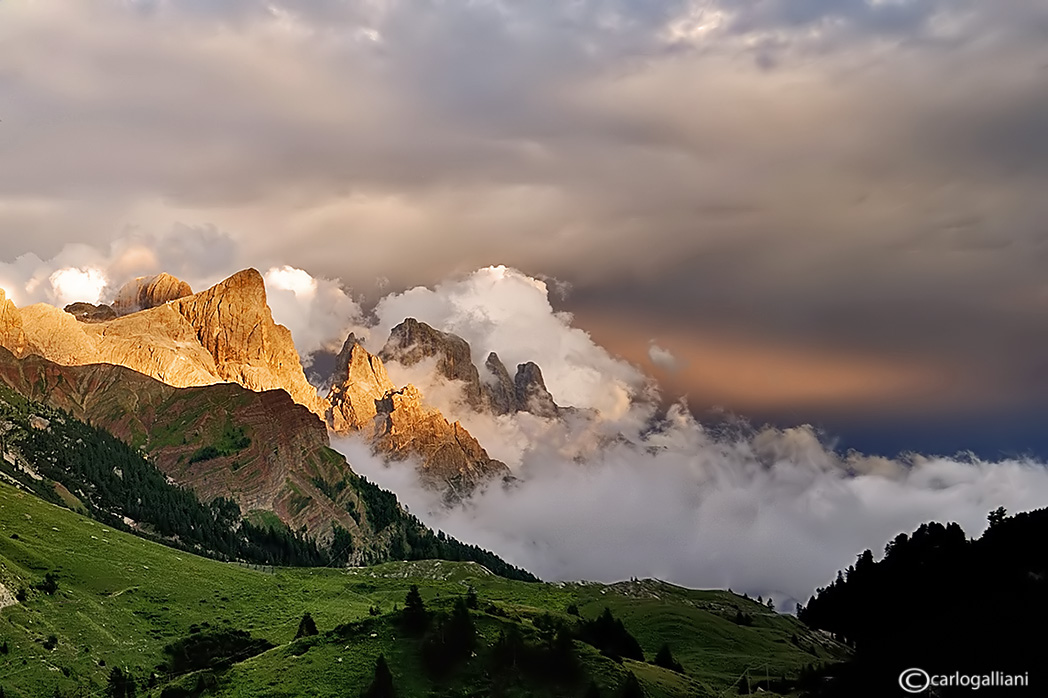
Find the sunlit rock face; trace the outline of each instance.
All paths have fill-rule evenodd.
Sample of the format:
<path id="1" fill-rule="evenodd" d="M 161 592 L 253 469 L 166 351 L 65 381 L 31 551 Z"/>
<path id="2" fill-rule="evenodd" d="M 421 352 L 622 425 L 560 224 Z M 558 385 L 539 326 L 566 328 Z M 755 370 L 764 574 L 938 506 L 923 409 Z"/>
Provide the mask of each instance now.
<path id="1" fill-rule="evenodd" d="M 237 383 L 251 390 L 260 391 L 281 388 L 288 392 L 293 400 L 321 416 L 326 412 L 326 406 L 306 378 L 289 329 L 275 323 L 268 305 L 263 277 L 254 268 L 240 272 L 202 293 L 182 298 L 149 312 L 170 308 L 176 310 L 196 334 L 199 343 L 213 359 L 218 377 L 223 380 Z"/>
<path id="2" fill-rule="evenodd" d="M 377 403 L 397 388 L 388 377 L 382 361 L 365 350 L 355 336 L 350 334 L 336 360 L 336 364 L 331 378 L 332 387 L 328 397 L 329 407 L 327 417 L 328 426 L 337 433 L 343 434 L 359 431 L 371 432 L 377 412 Z"/>
<path id="3" fill-rule="evenodd" d="M 46 304 L 38 304 L 18 310 L 6 303 L 0 321 L 0 343 L 17 356 L 33 353 L 63 365 L 108 363 L 127 367 L 176 387 L 190 387 L 225 382 L 234 382 L 254 391 L 285 389 L 293 400 L 322 417 L 327 407 L 306 379 L 289 331 L 272 320 L 261 275 L 252 268 L 238 273 L 202 293 L 169 299 L 189 289 L 187 285 L 168 275 L 157 276 L 150 282 L 134 286 L 135 292 L 121 290 L 126 297 L 151 307 L 107 320 L 101 320 L 97 306 L 91 311 L 79 303 L 70 308 L 81 311 L 77 316 Z M 83 322 L 83 312 L 91 313 L 93 322 Z M 128 308 L 126 304 L 114 303 L 114 308 Z"/>
<path id="4" fill-rule="evenodd" d="M 6 296 L 4 290 L 0 288 L 0 344 L 17 356 L 24 355 L 26 347 L 26 338 L 23 328 L 21 314 L 15 306 Z"/>
<path id="5" fill-rule="evenodd" d="M 491 458 L 461 424 L 449 422 L 440 411 L 425 405 L 421 394 L 413 384 L 398 390 L 388 377 L 381 358 L 368 353 L 351 334 L 338 357 L 329 395 L 328 426 L 339 434 L 359 433 L 370 442 L 376 452 L 396 460 L 412 458 L 417 460 L 423 480 L 436 487 L 447 490 L 450 495 L 463 494 L 489 478 L 507 476 L 510 472 L 504 464 Z"/>
<path id="6" fill-rule="evenodd" d="M 323 420 L 329 429 L 338 434 L 361 433 L 379 454 L 394 459 L 415 459 L 426 482 L 452 492 L 463 492 L 491 477 L 509 475 L 505 465 L 489 457 L 481 445 L 458 422 L 452 423 L 439 411 L 427 405 L 415 386 L 398 387 L 389 379 L 381 358 L 369 353 L 351 335 L 338 355 L 327 398 L 321 398 L 307 380 L 289 330 L 274 322 L 267 300 L 263 276 L 249 268 L 202 292 L 193 295 L 187 284 L 167 274 L 133 281 L 122 289 L 112 307 L 74 302 L 64 311 L 44 303 L 18 309 L 4 297 L 0 304 L 0 343 L 18 358 L 32 353 L 66 367 L 105 363 L 125 367 L 174 387 L 184 388 L 232 382 L 257 393 L 280 389 Z M 471 386 L 472 403 L 479 410 L 491 402 L 490 394 L 470 359 L 469 346 L 462 340 L 411 320 L 403 323 L 386 344 L 391 357 L 410 362 L 437 355 L 442 374 Z M 543 404 L 533 371 L 513 385 L 506 374 L 502 390 L 507 409 L 516 409 L 522 394 L 530 404 Z"/>
<path id="7" fill-rule="evenodd" d="M 118 292 L 112 306 L 114 311 L 120 315 L 126 315 L 131 313 L 156 307 L 170 301 L 193 295 L 193 291 L 189 284 L 165 273 L 150 277 L 139 277 L 125 284 Z"/>

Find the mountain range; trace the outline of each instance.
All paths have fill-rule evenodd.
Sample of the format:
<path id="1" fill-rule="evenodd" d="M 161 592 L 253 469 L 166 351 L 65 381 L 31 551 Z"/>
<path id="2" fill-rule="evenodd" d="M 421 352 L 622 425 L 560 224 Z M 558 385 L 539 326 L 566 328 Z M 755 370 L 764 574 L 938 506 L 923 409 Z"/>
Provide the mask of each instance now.
<path id="1" fill-rule="evenodd" d="M 555 402 L 536 363 L 521 362 L 512 374 L 495 352 L 478 367 L 466 340 L 409 317 L 393 326 L 381 350 L 371 353 L 357 334 L 348 335 L 324 375 L 309 382 L 289 330 L 274 321 L 261 274 L 249 268 L 199 293 L 169 274 L 137 279 L 118 290 L 112 303 L 17 307 L 0 292 L 0 651 L 0 696 L 102 694 L 128 697 L 139 687 L 149 696 L 352 695 L 411 696 L 593 696 L 690 698 L 730 693 L 821 696 L 886 695 L 901 669 L 915 664 L 946 673 L 962 658 L 976 670 L 1021 672 L 1034 664 L 1045 643 L 1026 641 L 1024 617 L 1043 595 L 1047 564 L 1035 542 L 1045 533 L 1045 511 L 1009 517 L 998 509 L 982 539 L 970 542 L 958 525 L 928 524 L 891 542 L 879 563 L 869 550 L 793 617 L 774 614 L 772 603 L 724 592 L 694 592 L 651 579 L 614 584 L 544 583 L 495 554 L 428 528 L 390 493 L 356 472 L 331 439 L 356 437 L 393 467 L 410 467 L 450 507 L 482 488 L 516 487 L 515 475 L 462 426 L 442 413 L 415 384 L 394 382 L 386 366 L 421 369 L 460 390 L 461 408 L 497 418 L 522 412 L 550 423 L 588 415 L 588 411 Z M 994 604 L 959 616 L 956 611 L 981 593 L 1013 599 L 1003 616 Z M 980 644 L 991 635 L 999 640 L 993 653 Z"/>
<path id="2" fill-rule="evenodd" d="M 273 320 L 262 275 L 249 268 L 200 293 L 168 273 L 134 280 L 118 290 L 112 305 L 73 304 L 63 309 L 41 303 L 20 309 L 0 294 L 0 380 L 24 395 L 102 427 L 142 450 L 175 483 L 192 488 L 203 500 L 229 496 L 245 512 L 272 512 L 285 524 L 328 542 L 337 525 L 360 539 L 368 537 L 351 513 L 365 510 L 346 483 L 356 478 L 349 463 L 330 447 L 330 436 L 359 435 L 383 459 L 414 462 L 423 480 L 451 501 L 469 494 L 476 487 L 513 479 L 508 467 L 493 458 L 459 422 L 447 419 L 413 384 L 396 386 L 383 365 L 392 360 L 408 367 L 432 359 L 440 377 L 461 383 L 468 406 L 498 415 L 523 411 L 554 420 L 563 412 L 546 389 L 540 368 L 532 362 L 519 365 L 513 377 L 494 352 L 487 357 L 483 375 L 473 363 L 468 342 L 408 317 L 394 328 L 381 351 L 374 355 L 351 333 L 325 381 L 326 396 L 309 383 L 289 331 Z"/>
<path id="3" fill-rule="evenodd" d="M 330 440 L 354 435 L 387 461 L 403 461 L 450 505 L 480 487 L 513 487 L 513 474 L 458 422 L 447 419 L 415 385 L 393 383 L 385 364 L 433 367 L 437 376 L 461 388 L 465 408 L 498 416 L 527 412 L 543 420 L 558 420 L 583 411 L 555 403 L 535 362 L 521 363 L 512 374 L 494 352 L 478 367 L 465 340 L 408 317 L 394 327 L 380 352 L 370 353 L 356 335 L 348 335 L 323 382 L 324 395 L 308 381 L 288 329 L 274 322 L 261 275 L 247 269 L 200 293 L 168 274 L 135 280 L 118 291 L 112 304 L 35 305 L 19 309 L 0 294 L 0 656 L 0 696 L 147 695 L 163 698 L 211 695 L 387 695 L 416 696 L 711 696 L 729 689 L 791 690 L 803 685 L 810 667 L 848 658 L 848 649 L 749 598 L 726 592 L 694 592 L 651 579 L 615 585 L 545 583 L 489 552 L 427 528 L 389 493 L 356 472 Z M 766 676 L 749 675 L 763 661 Z"/>

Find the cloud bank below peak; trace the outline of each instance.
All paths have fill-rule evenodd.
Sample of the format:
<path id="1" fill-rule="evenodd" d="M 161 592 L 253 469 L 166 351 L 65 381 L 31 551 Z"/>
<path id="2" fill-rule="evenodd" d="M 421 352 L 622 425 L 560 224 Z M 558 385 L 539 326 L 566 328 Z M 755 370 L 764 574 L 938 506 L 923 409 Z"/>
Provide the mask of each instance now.
<path id="1" fill-rule="evenodd" d="M 1026 458 L 1001 461 L 915 456 L 897 459 L 837 454 L 809 427 L 711 431 L 698 424 L 682 406 L 676 406 L 656 428 L 628 432 L 628 439 L 608 443 L 584 460 L 562 451 L 554 441 L 533 442 L 514 471 L 518 479 L 511 487 L 492 486 L 452 509 L 418 483 L 412 467 L 376 461 L 365 445 L 351 439 L 335 441 L 357 470 L 394 492 L 429 525 L 489 549 L 547 579 L 615 581 L 633 577 L 655 577 L 693 588 L 726 588 L 774 597 L 781 609 L 791 610 L 868 548 L 878 557 L 889 540 L 930 520 L 959 522 L 970 537 L 982 532 L 988 512 L 1001 505 L 1014 512 L 1039 508 L 1048 498 L 1048 467 Z"/>

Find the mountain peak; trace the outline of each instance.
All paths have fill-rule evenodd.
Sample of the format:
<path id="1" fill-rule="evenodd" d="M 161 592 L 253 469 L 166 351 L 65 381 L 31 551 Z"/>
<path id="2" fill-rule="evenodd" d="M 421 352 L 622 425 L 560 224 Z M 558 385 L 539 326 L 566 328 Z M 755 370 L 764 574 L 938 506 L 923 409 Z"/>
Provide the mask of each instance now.
<path id="1" fill-rule="evenodd" d="M 332 387 L 327 399 L 330 405 L 326 415 L 328 424 L 332 430 L 342 433 L 358 430 L 367 432 L 371 430 L 377 411 L 376 403 L 396 387 L 388 376 L 380 358 L 372 355 L 361 345 L 354 334 L 350 334 L 336 359 L 336 365 L 332 378 Z"/>
<path id="2" fill-rule="evenodd" d="M 466 402 L 476 410 L 482 405 L 482 394 L 479 375 L 472 361 L 470 345 L 463 338 L 451 333 L 443 332 L 413 318 L 408 318 L 391 330 L 389 338 L 379 355 L 385 362 L 396 361 L 406 366 L 412 366 L 428 358 L 437 358 L 437 370 L 446 380 L 462 382 Z"/>
<path id="3" fill-rule="evenodd" d="M 24 355 L 26 348 L 26 337 L 24 332 L 21 314 L 12 301 L 7 298 L 4 290 L 0 287 L 0 345 L 9 349 L 17 357 Z"/>
<path id="4" fill-rule="evenodd" d="M 507 370 L 497 353 L 490 352 L 485 362 L 485 367 L 489 373 L 491 380 L 483 385 L 483 389 L 489 409 L 496 415 L 501 415 L 516 412 L 518 408 L 514 383 Z"/>
<path id="5" fill-rule="evenodd" d="M 267 300 L 263 277 L 256 269 L 247 269 L 235 274 L 206 291 L 179 299 L 171 305 L 195 331 L 198 340 L 214 359 L 216 371 L 221 379 L 237 383 L 258 392 L 282 387 L 296 401 L 322 417 L 325 411 L 322 401 L 306 379 L 289 329 L 274 322 Z"/>
<path id="6" fill-rule="evenodd" d="M 139 277 L 130 281 L 120 288 L 112 305 L 113 310 L 119 315 L 125 315 L 159 306 L 173 300 L 192 295 L 193 291 L 189 284 L 167 273 L 163 273 L 153 276 Z"/>
<path id="7" fill-rule="evenodd" d="M 328 426 L 337 433 L 359 432 L 371 442 L 376 451 L 397 459 L 418 458 L 421 475 L 431 484 L 451 494 L 461 494 L 483 480 L 498 475 L 505 476 L 509 470 L 501 462 L 491 459 L 478 442 L 459 424 L 449 422 L 440 411 L 425 405 L 421 393 L 411 383 L 398 390 L 387 375 L 381 356 L 371 355 L 351 333 L 336 360 L 336 367 L 328 399 L 330 406 L 327 415 Z M 413 322 L 401 324 L 398 336 L 443 342 L 442 334 L 422 323 Z M 394 342 L 386 347 L 393 349 L 410 348 L 416 344 L 403 345 Z M 418 360 L 432 354 L 423 354 Z"/>
<path id="8" fill-rule="evenodd" d="M 557 418 L 559 409 L 545 385 L 540 367 L 532 361 L 518 365 L 514 385 L 518 409 L 546 418 Z"/>
<path id="9" fill-rule="evenodd" d="M 226 291 L 241 293 L 249 297 L 259 297 L 262 302 L 266 303 L 266 295 L 264 279 L 261 273 L 252 267 L 237 272 L 218 284 L 214 288 L 221 288 Z"/>

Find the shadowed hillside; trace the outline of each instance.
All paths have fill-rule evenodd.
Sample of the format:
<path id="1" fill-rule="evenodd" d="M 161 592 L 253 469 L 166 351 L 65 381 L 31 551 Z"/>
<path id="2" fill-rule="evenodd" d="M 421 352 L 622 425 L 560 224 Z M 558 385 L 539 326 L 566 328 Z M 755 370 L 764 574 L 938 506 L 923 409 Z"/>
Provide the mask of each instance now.
<path id="1" fill-rule="evenodd" d="M 1007 517 L 1002 508 L 990 515 L 990 526 L 978 540 L 969 540 L 958 524 L 925 523 L 911 535 L 901 534 L 887 545 L 884 558 L 876 562 L 869 550 L 827 587 L 819 590 L 799 615 L 810 627 L 825 630 L 857 649 L 854 663 L 836 670 L 837 682 L 827 684 L 826 695 L 884 695 L 895 688 L 900 672 L 915 666 L 932 674 L 989 674 L 999 672 L 1030 676 L 1028 693 L 1018 688 L 980 688 L 984 695 L 1044 694 L 1048 674 L 1043 669 L 1043 656 L 1048 647 L 1043 631 L 1048 621 L 1048 547 L 1048 509 Z M 971 688 L 941 689 L 940 695 L 967 695 Z"/>

